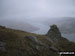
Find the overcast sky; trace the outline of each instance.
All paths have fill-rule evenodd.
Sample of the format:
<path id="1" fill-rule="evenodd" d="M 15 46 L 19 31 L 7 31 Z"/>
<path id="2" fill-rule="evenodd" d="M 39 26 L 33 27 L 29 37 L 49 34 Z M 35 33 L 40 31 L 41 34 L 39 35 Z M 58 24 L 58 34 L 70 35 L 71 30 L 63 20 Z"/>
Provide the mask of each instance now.
<path id="1" fill-rule="evenodd" d="M 48 17 L 46 18 L 53 17 L 69 17 L 67 16 L 71 17 L 69 16 L 74 17 L 75 15 L 75 0 L 0 0 L 0 6 L 1 4 L 0 9 L 1 13 L 3 18 L 12 18 L 25 19 L 25 18 L 28 19 L 32 19 L 43 18 L 46 17 L 44 18 Z"/>
<path id="2" fill-rule="evenodd" d="M 14 20 L 27 21 L 31 22 L 32 20 L 33 24 L 32 22 L 33 25 L 37 24 L 35 25 L 39 25 L 38 26 L 42 24 L 35 23 L 35 24 L 33 23 L 35 22 L 43 21 L 47 19 L 47 18 L 50 19 L 52 18 L 53 19 L 52 17 L 75 17 L 75 0 L 0 0 L 0 19 L 8 19 L 12 20 L 12 19 Z M 54 20 L 58 20 L 56 19 L 54 18 Z M 44 27 L 43 25 L 42 27 Z"/>

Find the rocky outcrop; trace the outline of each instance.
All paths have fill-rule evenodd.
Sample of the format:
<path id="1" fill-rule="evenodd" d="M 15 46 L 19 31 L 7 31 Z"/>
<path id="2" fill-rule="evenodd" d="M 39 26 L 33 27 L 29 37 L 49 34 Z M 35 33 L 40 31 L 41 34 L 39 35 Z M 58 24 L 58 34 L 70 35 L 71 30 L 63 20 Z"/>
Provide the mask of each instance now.
<path id="1" fill-rule="evenodd" d="M 27 45 L 31 46 L 33 49 L 34 51 L 34 49 L 42 53 L 41 54 L 43 54 L 43 52 L 48 51 L 46 52 L 51 52 L 55 53 L 58 52 L 58 49 L 52 45 L 50 46 L 49 46 L 41 41 L 38 40 L 37 37 L 31 36 L 27 36 L 26 35 L 25 40 L 27 40 Z M 54 42 L 50 39 L 48 40 L 48 38 L 45 38 L 45 40 L 46 40 L 49 42 L 53 43 Z"/>
<path id="2" fill-rule="evenodd" d="M 61 34 L 57 26 L 56 25 L 52 25 L 50 30 L 48 32 L 46 38 L 43 39 L 44 41 L 43 43 L 42 40 L 40 41 L 36 38 L 38 37 L 31 36 L 27 36 L 24 38 L 28 40 L 26 41 L 32 41 L 28 43 L 34 47 L 37 47 L 35 49 L 39 50 L 39 52 L 42 51 L 43 53 L 44 49 L 47 49 L 44 51 L 48 51 L 49 52 L 50 51 L 55 52 L 59 52 L 59 51 L 55 46 L 55 42 L 57 44 L 61 38 Z M 51 45 L 46 44 L 48 43 L 52 43 L 51 44 Z M 47 38 L 47 36 L 48 36 L 48 37 Z M 46 43 L 45 42 L 46 42 L 48 42 Z M 32 44 L 33 43 L 35 44 Z"/>
<path id="3" fill-rule="evenodd" d="M 47 34 L 47 36 L 51 38 L 53 41 L 58 42 L 61 38 L 61 34 L 57 26 L 56 25 L 52 25 L 50 28 L 50 29 Z"/>
<path id="4" fill-rule="evenodd" d="M 37 45 L 40 45 L 43 46 L 41 45 L 45 46 L 45 44 L 44 44 L 40 41 L 36 38 L 38 37 L 30 36 L 25 36 L 24 38 L 28 41 L 30 41 Z"/>
<path id="5" fill-rule="evenodd" d="M 39 43 L 36 37 L 32 36 L 28 36 L 24 37 L 24 38 L 29 40 L 37 44 Z"/>

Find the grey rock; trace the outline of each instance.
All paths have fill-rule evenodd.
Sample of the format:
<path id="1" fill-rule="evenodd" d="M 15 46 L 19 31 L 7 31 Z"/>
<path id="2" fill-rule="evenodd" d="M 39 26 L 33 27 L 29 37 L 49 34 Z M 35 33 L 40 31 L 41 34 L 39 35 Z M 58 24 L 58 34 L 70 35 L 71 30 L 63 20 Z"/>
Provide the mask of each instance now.
<path id="1" fill-rule="evenodd" d="M 0 42 L 0 47 L 5 46 L 5 43 L 1 41 Z"/>
<path id="2" fill-rule="evenodd" d="M 7 44 L 1 41 L 0 42 L 0 50 L 2 51 L 6 51 L 5 46 Z"/>
<path id="3" fill-rule="evenodd" d="M 51 46 L 50 49 L 51 50 L 54 52 L 58 52 L 59 50 L 53 46 Z"/>
<path id="4" fill-rule="evenodd" d="M 45 39 L 52 43 L 52 46 L 51 47 L 44 43 L 40 41 L 38 41 L 37 37 L 31 36 L 26 36 L 25 39 L 29 39 L 28 40 L 33 42 L 34 44 L 35 42 L 35 46 L 31 44 L 32 48 L 38 50 L 40 52 L 42 52 L 44 50 L 49 50 L 54 52 L 58 52 L 58 50 L 55 46 L 54 48 L 53 42 L 54 44 L 53 40 L 48 37 L 46 38 Z"/>
<path id="5" fill-rule="evenodd" d="M 40 45 L 40 43 L 37 39 L 37 37 L 31 36 L 26 36 L 25 39 L 27 39 L 39 45 Z"/>
<path id="6" fill-rule="evenodd" d="M 44 38 L 53 44 L 54 43 L 52 39 L 48 37 L 46 38 Z"/>

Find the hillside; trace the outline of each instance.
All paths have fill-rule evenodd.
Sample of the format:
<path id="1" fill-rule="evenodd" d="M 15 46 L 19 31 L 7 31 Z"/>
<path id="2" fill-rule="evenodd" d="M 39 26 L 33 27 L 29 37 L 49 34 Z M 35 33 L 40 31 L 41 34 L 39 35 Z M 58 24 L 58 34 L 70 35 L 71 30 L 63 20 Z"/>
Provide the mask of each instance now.
<path id="1" fill-rule="evenodd" d="M 56 53 L 60 51 L 74 51 L 75 50 L 75 43 L 71 42 L 66 39 L 65 38 L 61 37 L 61 35 L 60 35 L 61 33 L 60 34 L 58 33 L 58 34 L 56 38 L 55 37 L 53 37 L 54 39 L 51 38 L 51 36 L 55 36 L 56 35 L 56 32 L 54 32 L 55 31 L 57 30 L 57 32 L 60 32 L 58 31 L 55 26 L 55 28 L 53 26 L 52 29 L 49 30 L 49 32 L 48 32 L 49 35 L 37 35 L 38 34 L 28 33 L 28 32 L 20 31 L 20 30 L 14 30 L 14 29 L 7 28 L 3 26 L 0 26 L 0 56 L 60 56 Z M 54 39 L 56 39 L 58 37 L 58 35 L 60 35 L 60 37 L 58 39 L 60 38 L 60 39 L 58 43 L 56 43 L 56 41 Z M 52 35 L 50 36 L 49 35 L 51 34 L 51 32 L 53 32 Z M 52 29 L 54 29 L 54 31 Z M 50 32 L 50 31 L 52 31 Z M 50 32 L 50 33 L 49 32 Z"/>
<path id="2" fill-rule="evenodd" d="M 6 27 L 14 29 L 22 30 L 28 32 L 33 32 L 38 30 L 40 29 L 30 24 L 25 21 L 23 21 L 17 20 L 19 21 L 15 20 L 15 22 L 12 18 L 12 20 L 0 19 L 0 25 L 6 26 Z"/>

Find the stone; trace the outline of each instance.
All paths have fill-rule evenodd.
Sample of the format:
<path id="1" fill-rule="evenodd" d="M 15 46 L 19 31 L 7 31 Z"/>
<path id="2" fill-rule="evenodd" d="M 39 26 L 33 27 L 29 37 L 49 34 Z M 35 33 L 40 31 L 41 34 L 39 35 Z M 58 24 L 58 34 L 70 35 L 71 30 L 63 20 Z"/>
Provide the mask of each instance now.
<path id="1" fill-rule="evenodd" d="M 5 46 L 6 44 L 4 42 L 0 41 L 0 50 L 2 51 L 6 51 Z"/>
<path id="2" fill-rule="evenodd" d="M 40 45 L 40 43 L 37 39 L 37 37 L 31 36 L 25 36 L 25 39 L 29 40 L 39 45 Z"/>
<path id="3" fill-rule="evenodd" d="M 52 25 L 50 29 L 46 35 L 52 39 L 53 41 L 58 42 L 61 38 L 61 34 L 59 29 L 56 25 Z"/>

